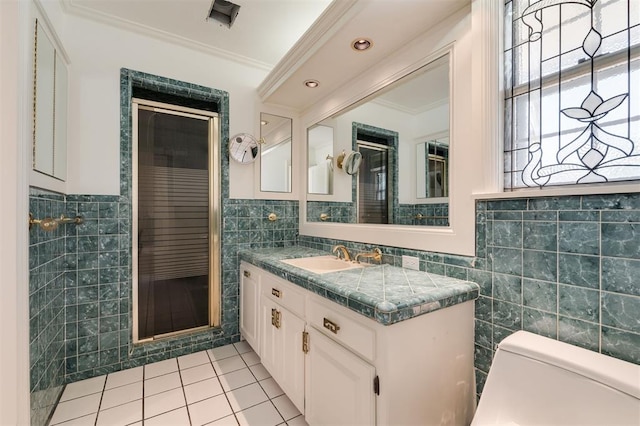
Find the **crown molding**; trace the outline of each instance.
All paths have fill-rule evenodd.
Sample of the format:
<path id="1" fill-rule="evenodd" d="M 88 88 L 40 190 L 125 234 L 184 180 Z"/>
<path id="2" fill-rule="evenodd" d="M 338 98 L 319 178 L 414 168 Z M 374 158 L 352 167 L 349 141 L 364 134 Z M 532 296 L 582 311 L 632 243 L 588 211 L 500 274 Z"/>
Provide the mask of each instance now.
<path id="1" fill-rule="evenodd" d="M 102 12 L 91 9 L 85 6 L 76 4 L 71 0 L 60 0 L 64 11 L 70 14 L 98 22 L 124 30 L 146 36 L 169 43 L 188 48 L 219 57 L 262 70 L 269 71 L 273 69 L 273 65 L 244 56 L 227 50 L 216 48 L 194 40 L 137 23 Z"/>
<path id="2" fill-rule="evenodd" d="M 360 11 L 364 2 L 360 0 L 343 0 L 332 2 L 322 14 L 278 63 L 258 87 L 258 94 L 262 100 L 266 99 L 272 94 L 295 72 L 329 40 L 340 28 Z"/>

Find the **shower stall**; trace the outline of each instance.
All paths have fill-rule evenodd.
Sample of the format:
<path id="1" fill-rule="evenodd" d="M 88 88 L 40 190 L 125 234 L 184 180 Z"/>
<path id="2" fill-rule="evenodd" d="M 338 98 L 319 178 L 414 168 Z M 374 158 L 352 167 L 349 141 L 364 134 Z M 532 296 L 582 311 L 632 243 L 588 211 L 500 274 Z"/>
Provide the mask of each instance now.
<path id="1" fill-rule="evenodd" d="M 190 331 L 217 326 L 220 321 L 220 225 L 219 188 L 220 182 L 218 115 L 212 112 L 138 99 L 133 100 L 133 201 L 133 324 L 134 342 L 142 342 Z"/>

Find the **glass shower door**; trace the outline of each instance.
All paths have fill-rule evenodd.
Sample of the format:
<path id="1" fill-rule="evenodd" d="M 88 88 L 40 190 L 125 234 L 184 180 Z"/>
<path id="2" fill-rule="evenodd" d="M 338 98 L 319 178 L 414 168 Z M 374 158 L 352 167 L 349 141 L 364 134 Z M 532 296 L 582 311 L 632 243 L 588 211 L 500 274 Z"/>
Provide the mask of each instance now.
<path id="1" fill-rule="evenodd" d="M 213 160 L 216 117 L 169 109 L 175 106 L 144 105 L 140 103 L 137 108 L 137 149 L 134 155 L 134 188 L 134 233 L 136 238 L 134 261 L 137 284 L 137 341 L 193 329 L 215 325 L 215 313 L 220 309 L 212 307 L 218 275 L 217 225 L 216 216 L 218 194 L 216 189 L 217 162 Z"/>
<path id="2" fill-rule="evenodd" d="M 389 207 L 391 198 L 389 192 L 390 187 L 388 184 L 388 164 L 389 158 L 388 147 L 380 145 L 358 141 L 357 147 L 362 156 L 362 159 L 358 174 L 358 223 L 366 223 L 385 224 L 389 223 Z"/>

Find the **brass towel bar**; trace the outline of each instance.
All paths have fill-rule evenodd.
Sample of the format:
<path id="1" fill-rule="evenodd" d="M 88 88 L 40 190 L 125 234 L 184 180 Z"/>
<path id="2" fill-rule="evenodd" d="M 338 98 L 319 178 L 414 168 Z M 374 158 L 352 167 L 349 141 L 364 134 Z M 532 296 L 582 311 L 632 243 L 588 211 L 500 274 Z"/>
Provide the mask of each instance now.
<path id="1" fill-rule="evenodd" d="M 29 213 L 29 230 L 31 230 L 34 225 L 39 225 L 42 230 L 47 231 L 52 231 L 56 229 L 60 224 L 73 223 L 78 225 L 83 223 L 84 221 L 83 217 L 77 216 L 72 218 L 62 215 L 57 218 L 52 218 L 48 217 L 43 219 L 35 219 L 32 213 Z"/>

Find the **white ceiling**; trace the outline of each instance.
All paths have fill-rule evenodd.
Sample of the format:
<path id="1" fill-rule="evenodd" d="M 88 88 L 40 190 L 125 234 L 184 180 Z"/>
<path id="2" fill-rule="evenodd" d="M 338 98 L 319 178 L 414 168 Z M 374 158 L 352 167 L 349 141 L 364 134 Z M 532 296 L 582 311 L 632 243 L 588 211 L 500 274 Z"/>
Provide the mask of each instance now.
<path id="1" fill-rule="evenodd" d="M 332 0 L 231 0 L 241 7 L 235 23 L 229 28 L 213 20 L 206 20 L 213 0 L 62 0 L 64 6 L 69 12 L 148 34 L 206 50 L 214 54 L 232 59 L 268 70 L 272 69 L 329 5 Z"/>

